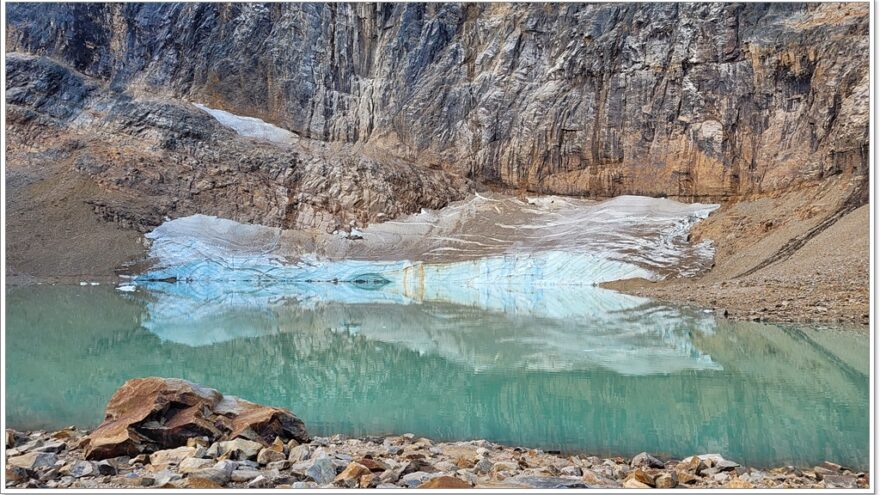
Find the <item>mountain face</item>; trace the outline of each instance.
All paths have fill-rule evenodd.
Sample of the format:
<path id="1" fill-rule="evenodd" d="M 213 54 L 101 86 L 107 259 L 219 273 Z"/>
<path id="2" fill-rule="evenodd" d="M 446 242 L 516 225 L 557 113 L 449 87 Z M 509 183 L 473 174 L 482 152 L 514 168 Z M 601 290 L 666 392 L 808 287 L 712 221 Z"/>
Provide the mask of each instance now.
<path id="1" fill-rule="evenodd" d="M 98 212 L 146 230 L 166 216 L 205 213 L 275 226 L 339 228 L 448 204 L 481 184 L 515 190 L 604 197 L 622 194 L 670 195 L 687 199 L 720 199 L 787 188 L 839 174 L 868 175 L 868 4 L 203 4 L 8 4 L 7 21 L 7 97 L 11 157 L 22 161 L 63 160 L 98 183 L 107 195 L 91 200 Z M 262 119 L 297 134 L 296 144 L 282 146 L 241 138 L 187 101 Z"/>

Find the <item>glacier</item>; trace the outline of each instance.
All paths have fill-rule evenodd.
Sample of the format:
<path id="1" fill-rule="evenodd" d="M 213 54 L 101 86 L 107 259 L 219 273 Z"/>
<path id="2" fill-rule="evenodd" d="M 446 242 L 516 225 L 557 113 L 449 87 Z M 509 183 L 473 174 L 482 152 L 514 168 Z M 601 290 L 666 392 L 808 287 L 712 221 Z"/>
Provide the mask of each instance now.
<path id="1" fill-rule="evenodd" d="M 362 282 L 369 278 L 382 283 L 383 289 L 412 297 L 426 297 L 483 285 L 592 285 L 619 279 L 639 277 L 650 279 L 693 275 L 710 265 L 713 254 L 710 242 L 691 244 L 687 234 L 694 223 L 707 216 L 717 205 L 684 204 L 662 199 L 624 196 L 601 202 L 555 197 L 521 200 L 504 195 L 478 195 L 440 210 L 421 213 L 360 229 L 357 240 L 345 235 L 289 231 L 197 214 L 165 222 L 147 235 L 152 242 L 149 254 L 154 266 L 135 280 L 221 281 L 238 280 L 301 282 Z"/>

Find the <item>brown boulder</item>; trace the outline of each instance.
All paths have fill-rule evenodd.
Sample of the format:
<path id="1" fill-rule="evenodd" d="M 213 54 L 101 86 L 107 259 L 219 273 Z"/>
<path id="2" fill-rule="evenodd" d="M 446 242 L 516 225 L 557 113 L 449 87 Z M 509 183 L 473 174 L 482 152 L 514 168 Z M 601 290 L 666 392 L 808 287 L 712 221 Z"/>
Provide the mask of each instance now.
<path id="1" fill-rule="evenodd" d="M 126 455 L 132 457 L 141 453 L 184 446 L 192 438 L 200 438 L 210 442 L 241 437 L 269 446 L 276 437 L 304 442 L 309 440 L 303 421 L 284 409 L 258 405 L 185 380 L 152 377 L 130 380 L 117 390 L 107 405 L 104 422 L 87 437 L 84 443 L 86 459 L 102 459 Z"/>

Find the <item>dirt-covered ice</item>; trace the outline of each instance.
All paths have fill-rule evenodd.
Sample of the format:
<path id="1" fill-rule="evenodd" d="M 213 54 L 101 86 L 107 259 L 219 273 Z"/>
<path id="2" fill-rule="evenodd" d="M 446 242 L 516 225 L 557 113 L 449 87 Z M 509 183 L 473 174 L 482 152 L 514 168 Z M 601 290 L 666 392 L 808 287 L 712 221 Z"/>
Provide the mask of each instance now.
<path id="1" fill-rule="evenodd" d="M 479 194 L 438 211 L 426 211 L 350 233 L 311 233 L 240 224 L 229 220 L 199 215 L 168 221 L 147 235 L 153 242 L 150 252 L 155 268 L 140 279 L 215 280 L 281 280 L 289 282 L 341 281 L 388 285 L 407 294 L 445 292 L 452 286 L 457 290 L 486 284 L 517 285 L 589 285 L 623 278 L 642 277 L 651 279 L 693 275 L 708 267 L 713 257 L 710 243 L 689 244 L 688 231 L 696 221 L 707 216 L 716 206 L 680 203 L 664 199 L 624 196 L 600 202 L 552 196 L 524 200 L 496 194 Z"/>

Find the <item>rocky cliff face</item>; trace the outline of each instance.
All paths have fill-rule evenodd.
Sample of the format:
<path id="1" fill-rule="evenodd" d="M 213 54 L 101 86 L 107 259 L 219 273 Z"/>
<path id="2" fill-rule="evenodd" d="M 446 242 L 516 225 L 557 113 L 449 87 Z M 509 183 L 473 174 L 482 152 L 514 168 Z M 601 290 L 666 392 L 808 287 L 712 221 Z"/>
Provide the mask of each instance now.
<path id="1" fill-rule="evenodd" d="M 7 22 L 7 50 L 45 57 L 6 56 L 12 131 L 23 137 L 39 131 L 29 123 L 50 119 L 66 133 L 73 127 L 100 136 L 100 144 L 76 138 L 65 156 L 79 154 L 75 165 L 111 190 L 129 190 L 159 206 L 151 214 L 175 216 L 196 211 L 275 225 L 296 226 L 349 224 L 443 205 L 480 183 L 530 191 L 600 196 L 630 193 L 713 199 L 780 189 L 838 174 L 868 174 L 868 5 L 862 4 L 65 4 L 9 4 Z M 240 115 L 255 116 L 295 132 L 303 141 L 296 151 L 240 140 L 180 100 L 205 103 Z M 109 206 L 109 216 L 127 215 L 125 205 Z"/>

